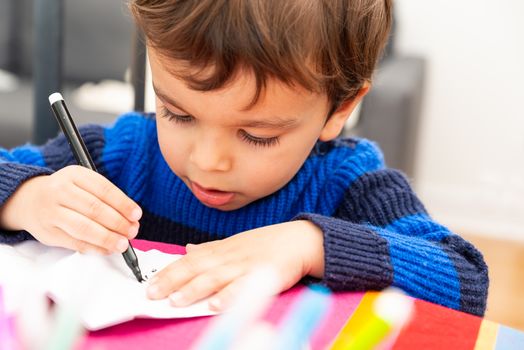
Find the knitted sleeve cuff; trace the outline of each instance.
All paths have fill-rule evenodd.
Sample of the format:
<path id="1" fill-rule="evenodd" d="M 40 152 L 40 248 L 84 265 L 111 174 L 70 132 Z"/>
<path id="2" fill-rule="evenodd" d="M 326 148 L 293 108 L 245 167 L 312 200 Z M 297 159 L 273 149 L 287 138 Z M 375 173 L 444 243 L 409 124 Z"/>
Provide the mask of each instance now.
<path id="1" fill-rule="evenodd" d="M 325 271 L 322 283 L 334 290 L 380 290 L 392 284 L 393 276 L 393 271 L 389 255 L 387 241 L 367 227 L 339 219 L 315 214 L 301 213 L 291 220 L 307 220 L 318 226 L 324 232 L 324 247 Z"/>
<path id="2" fill-rule="evenodd" d="M 53 171 L 48 168 L 9 162 L 5 162 L 0 164 L 0 207 L 2 207 L 8 199 L 24 181 L 36 176 L 43 175 L 50 175 Z M 0 229 L 0 243 L 14 243 L 29 239 L 32 237 L 27 232 L 21 231 L 16 232 L 3 230 Z"/>

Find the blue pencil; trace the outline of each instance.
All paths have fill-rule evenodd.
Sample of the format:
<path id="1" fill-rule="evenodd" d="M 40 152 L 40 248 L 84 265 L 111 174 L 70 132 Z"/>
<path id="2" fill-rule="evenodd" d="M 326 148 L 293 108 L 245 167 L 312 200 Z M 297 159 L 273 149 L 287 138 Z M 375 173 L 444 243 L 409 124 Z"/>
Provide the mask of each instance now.
<path id="1" fill-rule="evenodd" d="M 327 312 L 331 304 L 331 294 L 328 288 L 318 285 L 313 285 L 301 294 L 299 299 L 294 304 L 284 319 L 281 327 L 278 333 L 274 349 L 279 350 L 287 350 L 302 349 L 309 339 L 316 328 Z"/>

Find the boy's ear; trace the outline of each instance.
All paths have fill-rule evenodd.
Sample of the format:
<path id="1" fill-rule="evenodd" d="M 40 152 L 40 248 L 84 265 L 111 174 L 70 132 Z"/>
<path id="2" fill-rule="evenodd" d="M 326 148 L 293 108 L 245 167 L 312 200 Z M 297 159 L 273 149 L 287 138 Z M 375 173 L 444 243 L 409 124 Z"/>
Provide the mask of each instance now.
<path id="1" fill-rule="evenodd" d="M 330 116 L 323 128 L 319 137 L 319 141 L 329 141 L 335 138 L 339 135 L 343 128 L 347 120 L 355 108 L 362 99 L 368 92 L 370 88 L 370 84 L 367 82 L 365 82 L 362 87 L 354 98 L 350 100 L 343 102 L 335 112 Z"/>

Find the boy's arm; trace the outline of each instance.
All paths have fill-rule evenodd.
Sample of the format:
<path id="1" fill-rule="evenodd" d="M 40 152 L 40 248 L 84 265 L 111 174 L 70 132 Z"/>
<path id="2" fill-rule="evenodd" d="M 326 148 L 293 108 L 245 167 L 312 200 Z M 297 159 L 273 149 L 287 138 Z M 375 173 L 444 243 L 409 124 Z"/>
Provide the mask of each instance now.
<path id="1" fill-rule="evenodd" d="M 295 218 L 301 220 L 307 219 L 317 225 L 324 232 L 324 283 L 335 290 L 379 290 L 391 285 L 397 286 L 413 296 L 477 315 L 483 315 L 485 311 L 488 287 L 488 270 L 481 254 L 468 242 L 431 219 L 403 176 L 399 172 L 391 170 L 380 170 L 367 173 L 351 185 L 333 218 L 314 214 L 302 214 Z"/>
<path id="2" fill-rule="evenodd" d="M 41 146 L 25 145 L 9 150 L 0 148 L 0 223 L 2 216 L 2 210 L 5 204 L 24 182 L 34 177 L 51 174 L 58 170 L 77 163 L 64 136 L 60 135 Z M 108 164 L 111 169 L 118 168 L 118 164 L 124 161 L 126 154 L 124 146 L 110 153 L 110 164 L 102 158 L 106 143 L 114 139 L 129 139 L 129 129 L 122 126 L 122 122 L 117 122 L 113 128 L 106 129 L 98 125 L 89 125 L 80 127 L 79 131 L 100 173 L 108 178 Z M 0 243 L 13 243 L 32 238 L 27 232 L 2 230 L 0 226 Z"/>
<path id="3" fill-rule="evenodd" d="M 45 144 L 41 146 L 36 146 L 28 144 L 9 150 L 0 148 L 0 208 L 23 182 L 33 177 L 43 175 L 48 175 L 68 165 L 75 164 L 75 159 L 64 136 L 62 134 L 50 140 Z M 90 125 L 90 126 L 81 127 L 79 131 L 92 157 L 96 162 L 100 162 L 99 149 L 103 144 L 103 130 L 101 126 Z"/>

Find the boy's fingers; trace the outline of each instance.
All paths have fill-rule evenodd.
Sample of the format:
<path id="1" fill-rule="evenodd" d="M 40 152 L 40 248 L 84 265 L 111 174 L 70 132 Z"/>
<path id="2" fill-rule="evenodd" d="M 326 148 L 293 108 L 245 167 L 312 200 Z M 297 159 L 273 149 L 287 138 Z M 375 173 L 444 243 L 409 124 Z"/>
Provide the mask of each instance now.
<path id="1" fill-rule="evenodd" d="M 179 289 L 191 280 L 196 276 L 220 264 L 220 263 L 216 258 L 202 257 L 195 258 L 194 256 L 186 255 L 168 266 L 154 276 L 150 281 L 150 285 L 147 290 L 147 294 L 150 299 L 162 299 L 166 297 L 171 293 Z"/>
<path id="2" fill-rule="evenodd" d="M 241 288 L 241 284 L 239 278 L 226 286 L 219 291 L 209 299 L 208 303 L 211 310 L 216 311 L 223 311 L 231 306 L 235 298 L 238 294 L 239 289 Z"/>
<path id="3" fill-rule="evenodd" d="M 187 244 L 185 248 L 186 248 L 186 257 L 191 255 L 191 258 L 200 258 L 210 256 L 217 254 L 220 255 L 224 252 L 220 245 L 223 240 L 218 240 L 197 244 Z"/>
<path id="4" fill-rule="evenodd" d="M 54 241 L 49 243 L 50 246 L 58 246 L 62 247 L 83 253 L 96 253 L 104 255 L 108 255 L 112 252 L 84 241 L 78 240 L 72 237 L 58 227 L 54 227 L 50 230 Z"/>
<path id="5" fill-rule="evenodd" d="M 196 244 L 186 244 L 185 249 L 186 249 L 186 253 L 192 252 L 197 250 L 198 249 L 198 245 Z"/>
<path id="6" fill-rule="evenodd" d="M 186 251 L 187 253 L 192 252 L 202 251 L 204 249 L 209 250 L 209 254 L 214 252 L 214 248 L 217 242 L 221 242 L 219 241 L 208 241 L 210 242 L 206 242 L 198 244 L 186 244 Z"/>
<path id="7" fill-rule="evenodd" d="M 62 220 L 56 225 L 61 229 L 74 238 L 113 252 L 123 252 L 127 249 L 129 244 L 128 240 L 119 234 L 111 231 L 99 224 L 73 210 L 63 207 Z"/>
<path id="8" fill-rule="evenodd" d="M 229 265 L 225 265 L 209 271 L 194 278 L 180 289 L 169 295 L 169 297 L 171 304 L 178 307 L 186 306 L 209 296 L 222 289 L 233 280 L 238 277 L 240 273 L 240 269 L 234 267 Z"/>
<path id="9" fill-rule="evenodd" d="M 64 198 L 62 205 L 79 213 L 97 222 L 109 230 L 116 232 L 130 239 L 134 238 L 138 232 L 139 227 L 138 223 L 129 221 L 119 212 L 92 194 L 78 187 L 73 186 L 73 189 L 66 194 L 67 198 Z"/>
<path id="10" fill-rule="evenodd" d="M 97 253 L 103 255 L 107 255 L 111 254 L 111 252 L 105 249 L 89 243 L 84 241 L 73 239 L 71 243 L 72 249 L 84 254 L 89 253 Z"/>
<path id="11" fill-rule="evenodd" d="M 78 176 L 74 178 L 74 183 L 81 188 L 91 193 L 115 209 L 130 221 L 138 221 L 142 215 L 142 211 L 140 207 L 122 191 L 115 185 L 103 176 L 88 169 L 83 168 L 89 172 L 90 176 Z"/>

